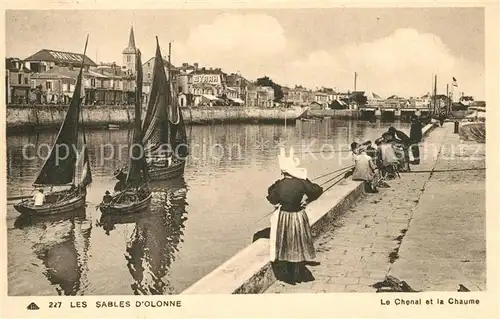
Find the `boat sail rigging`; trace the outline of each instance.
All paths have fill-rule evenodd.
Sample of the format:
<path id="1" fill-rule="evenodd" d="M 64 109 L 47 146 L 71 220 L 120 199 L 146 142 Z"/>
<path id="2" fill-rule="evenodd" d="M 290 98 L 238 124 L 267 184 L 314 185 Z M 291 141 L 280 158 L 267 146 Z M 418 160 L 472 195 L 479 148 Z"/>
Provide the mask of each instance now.
<path id="1" fill-rule="evenodd" d="M 143 123 L 143 131 L 145 132 L 143 140 L 145 146 L 148 164 L 150 178 L 154 180 L 170 179 L 181 176 L 184 170 L 184 162 L 185 158 L 188 154 L 187 145 L 187 137 L 183 117 L 173 87 L 173 78 L 171 70 L 170 55 L 170 43 L 169 46 L 169 59 L 166 73 L 159 43 L 157 37 L 157 45 L 154 63 L 152 86 L 147 111 Z"/>
<path id="2" fill-rule="evenodd" d="M 76 184 L 76 169 L 78 156 L 79 132 L 81 131 L 83 138 L 83 164 L 82 175 L 80 179 L 79 184 L 84 187 L 88 186 L 92 181 L 92 177 L 90 167 L 89 155 L 87 151 L 85 134 L 83 130 L 83 123 L 80 123 L 79 118 L 81 114 L 82 93 L 82 79 L 84 64 L 84 59 L 82 59 L 76 85 L 70 105 L 63 123 L 61 126 L 55 142 L 49 156 L 45 162 L 36 179 L 33 186 L 64 186 L 72 184 Z M 83 52 L 85 57 L 88 41 L 88 35 Z"/>
<path id="3" fill-rule="evenodd" d="M 119 181 L 115 187 L 118 192 L 112 196 L 107 192 L 102 201 L 98 206 L 103 214 L 107 214 L 111 213 L 118 214 L 124 214 L 138 212 L 148 207 L 150 203 L 152 195 L 148 187 L 149 178 L 144 154 L 143 139 L 143 131 L 141 127 L 142 88 L 143 77 L 142 72 L 141 54 L 138 49 L 136 52 L 136 66 L 137 70 L 136 79 L 136 92 L 135 111 L 133 140 L 131 142 L 129 149 L 129 162 L 124 179 Z"/>
<path id="4" fill-rule="evenodd" d="M 43 199 L 39 202 L 35 202 L 34 198 L 24 200 L 13 207 L 22 214 L 39 215 L 52 215 L 70 212 L 80 208 L 85 207 L 86 191 L 87 186 L 92 183 L 92 178 L 89 155 L 86 145 L 86 139 L 83 127 L 83 119 L 81 106 L 83 98 L 82 81 L 85 58 L 82 58 L 81 64 L 72 98 L 64 120 L 61 126 L 54 144 L 49 155 L 39 173 L 33 185 L 35 187 L 50 187 L 50 192 L 37 197 Z M 83 147 L 83 154 L 81 172 L 80 178 L 77 175 L 77 167 L 79 164 L 79 146 Z M 52 191 L 53 186 L 71 186 L 71 188 L 57 191 Z M 83 57 L 85 57 L 88 43 L 88 35 L 87 37 Z M 83 135 L 79 140 L 79 133 Z"/>
<path id="5" fill-rule="evenodd" d="M 136 57 L 136 67 L 137 71 L 136 80 L 136 93 L 134 127 L 133 142 L 130 147 L 130 155 L 127 176 L 126 181 L 126 185 L 133 185 L 148 183 L 148 177 L 146 163 L 143 149 L 144 149 L 142 140 L 143 138 L 143 132 L 141 128 L 141 118 L 142 96 L 142 88 L 143 80 L 141 56 L 141 52 L 137 48 Z"/>

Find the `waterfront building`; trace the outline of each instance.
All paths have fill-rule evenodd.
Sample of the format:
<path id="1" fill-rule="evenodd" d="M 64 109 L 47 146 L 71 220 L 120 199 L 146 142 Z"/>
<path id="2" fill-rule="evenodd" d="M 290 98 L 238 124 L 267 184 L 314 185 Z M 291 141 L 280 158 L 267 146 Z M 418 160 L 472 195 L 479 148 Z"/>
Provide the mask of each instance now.
<path id="1" fill-rule="evenodd" d="M 232 96 L 233 99 L 234 97 L 235 102 L 239 104 L 245 104 L 245 101 L 247 93 L 248 86 L 252 83 L 246 79 L 238 73 L 232 73 L 226 75 L 226 80 L 225 82 L 228 89 L 234 90 L 237 92 L 237 96 Z"/>
<path id="2" fill-rule="evenodd" d="M 30 100 L 31 78 L 31 74 L 30 70 L 25 67 L 24 62 L 17 58 L 6 58 L 6 103 L 9 104 L 28 104 Z"/>
<path id="3" fill-rule="evenodd" d="M 328 104 L 328 94 L 320 91 L 317 91 L 313 93 L 314 102 L 323 107 L 324 109 Z"/>
<path id="4" fill-rule="evenodd" d="M 269 108 L 274 106 L 274 89 L 269 86 L 252 86 L 248 88 L 246 101 L 248 106 L 252 107 Z"/>
<path id="5" fill-rule="evenodd" d="M 133 103 L 135 96 L 135 88 L 133 84 L 134 80 L 132 76 L 124 73 L 119 66 L 111 66 L 101 65 L 101 66 L 87 70 L 83 72 L 82 82 L 85 104 L 106 105 L 128 104 Z M 41 94 L 41 98 L 37 102 L 56 104 L 68 104 L 74 91 L 79 71 L 79 68 L 57 66 L 47 71 L 32 74 L 31 79 L 32 81 L 31 86 L 37 89 Z"/>
<path id="6" fill-rule="evenodd" d="M 176 83 L 178 88 L 179 102 L 181 106 L 195 106 L 238 105 L 243 105 L 245 102 L 242 94 L 246 94 L 247 81 L 244 78 L 234 74 L 234 73 L 229 76 L 219 68 L 200 68 L 196 62 L 193 67 L 187 63 L 183 63 L 179 70 Z"/>
<path id="7" fill-rule="evenodd" d="M 300 85 L 297 85 L 293 88 L 287 88 L 284 92 L 283 102 L 287 104 L 298 105 L 309 105 L 309 103 L 315 100 L 312 92 L 306 88 Z"/>
<path id="8" fill-rule="evenodd" d="M 25 66 L 32 72 L 38 73 L 47 71 L 57 66 L 70 68 L 71 67 L 79 67 L 83 59 L 83 64 L 86 70 L 87 70 L 91 67 L 97 66 L 96 63 L 86 56 L 82 54 L 46 49 L 42 49 L 24 60 Z"/>

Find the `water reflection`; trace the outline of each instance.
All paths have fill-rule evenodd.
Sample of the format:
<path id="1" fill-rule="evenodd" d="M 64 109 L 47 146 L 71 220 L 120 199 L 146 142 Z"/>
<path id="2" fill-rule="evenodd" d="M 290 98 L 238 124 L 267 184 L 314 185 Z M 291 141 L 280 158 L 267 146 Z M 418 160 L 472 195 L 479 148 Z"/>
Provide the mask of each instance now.
<path id="1" fill-rule="evenodd" d="M 150 210 L 138 215 L 102 218 L 95 206 L 99 204 L 105 191 L 113 189 L 117 181 L 113 173 L 127 163 L 128 141 L 131 130 L 96 130 L 86 133 L 94 181 L 87 194 L 87 219 L 75 218 L 73 227 L 69 219 L 49 221 L 22 223 L 16 219 L 19 215 L 11 205 L 7 207 L 9 295 L 52 295 L 56 293 L 47 280 L 48 267 L 33 253 L 40 251 L 40 258 L 48 260 L 56 253 L 66 264 L 57 267 L 75 269 L 76 265 L 65 260 L 76 259 L 74 251 L 64 255 L 62 251 L 72 245 L 70 236 L 74 236 L 80 264 L 88 254 L 90 284 L 83 284 L 87 271 L 77 276 L 78 270 L 71 271 L 62 269 L 50 275 L 73 279 L 67 281 L 71 287 L 80 281 L 80 288 L 63 288 L 69 293 L 100 295 L 171 293 L 173 289 L 179 293 L 207 274 L 250 243 L 255 232 L 268 226 L 268 219 L 261 218 L 269 209 L 269 204 L 265 198 L 267 188 L 280 176 L 277 161 L 278 145 L 283 142 L 288 146 L 294 145 L 297 154 L 309 150 L 316 153 L 299 158 L 312 178 L 348 165 L 353 161 L 348 152 L 319 152 L 323 144 L 329 144 L 335 149 L 349 149 L 349 143 L 355 140 L 373 140 L 390 126 L 408 131 L 410 125 L 396 121 L 392 123 L 326 119 L 322 121 L 299 121 L 292 125 L 255 125 L 235 124 L 192 127 L 192 135 L 189 141 L 193 148 L 186 164 L 185 181 L 155 186 Z M 32 190 L 32 182 L 45 161 L 36 155 L 37 147 L 44 144 L 52 145 L 57 131 L 37 133 L 8 135 L 7 143 L 8 196 L 28 195 Z M 89 227 L 90 220 L 97 221 L 102 228 L 87 234 L 82 230 Z M 185 221 L 186 200 L 189 202 L 189 222 Z M 212 152 L 210 146 L 219 143 L 224 147 Z M 23 147 L 30 143 L 38 146 L 27 149 L 23 157 Z M 90 235 L 90 252 L 83 252 L 87 243 Z M 41 148 L 41 155 L 47 155 L 50 149 Z M 190 189 L 186 195 L 186 183 Z"/>
<path id="2" fill-rule="evenodd" d="M 14 225 L 15 228 L 39 233 L 38 242 L 32 243 L 32 250 L 34 254 L 42 263 L 45 269 L 43 273 L 52 286 L 54 286 L 58 295 L 72 295 L 83 294 L 85 287 L 88 283 L 87 275 L 88 271 L 87 264 L 92 225 L 86 219 L 86 215 L 85 208 L 73 212 L 68 214 L 53 216 L 41 217 L 22 215 L 15 220 Z"/>
<path id="3" fill-rule="evenodd" d="M 169 268 L 174 261 L 179 250 L 179 245 L 183 240 L 185 221 L 187 220 L 186 203 L 187 188 L 184 178 L 162 182 L 155 182 L 150 185 L 153 194 L 151 205 L 146 211 L 138 213 L 120 216 L 107 214 L 101 216 L 99 224 L 109 236 L 117 224 L 135 224 L 134 228 L 130 237 L 127 241 L 125 258 L 127 262 L 127 267 L 134 281 L 130 286 L 134 295 L 147 295 L 170 294 L 174 293 L 174 289 L 168 281 Z"/>

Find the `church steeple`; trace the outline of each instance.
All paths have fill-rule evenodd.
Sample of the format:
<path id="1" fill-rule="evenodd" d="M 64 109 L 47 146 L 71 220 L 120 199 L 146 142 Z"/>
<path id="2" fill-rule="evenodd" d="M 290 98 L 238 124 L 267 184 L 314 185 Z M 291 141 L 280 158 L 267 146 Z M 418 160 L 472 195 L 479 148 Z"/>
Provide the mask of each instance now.
<path id="1" fill-rule="evenodd" d="M 137 49 L 135 45 L 135 39 L 133 27 L 131 27 L 130 31 L 128 48 L 127 46 L 123 52 L 123 64 L 125 68 L 129 73 L 134 74 L 135 74 L 136 70 L 135 69 L 135 62 Z"/>
<path id="2" fill-rule="evenodd" d="M 129 42 L 128 47 L 124 49 L 123 54 L 134 54 L 136 53 L 135 40 L 133 27 L 131 27 L 129 38 Z"/>

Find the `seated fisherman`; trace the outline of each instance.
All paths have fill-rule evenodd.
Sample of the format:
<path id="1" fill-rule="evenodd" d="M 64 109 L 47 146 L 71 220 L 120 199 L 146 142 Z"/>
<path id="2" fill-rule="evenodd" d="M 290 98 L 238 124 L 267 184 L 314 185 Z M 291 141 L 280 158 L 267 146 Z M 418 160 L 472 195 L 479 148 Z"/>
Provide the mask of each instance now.
<path id="1" fill-rule="evenodd" d="M 405 159 L 404 160 L 404 169 L 409 171 L 410 169 L 409 164 L 410 160 L 409 153 L 409 149 L 412 143 L 412 141 L 408 135 L 407 135 L 403 132 L 391 126 L 388 130 L 387 133 L 391 136 L 393 145 L 394 144 L 398 144 L 402 146 L 403 151 L 401 155 L 401 160 Z M 395 145 L 397 150 L 397 145 Z"/>
<path id="2" fill-rule="evenodd" d="M 358 181 L 364 181 L 365 191 L 371 193 L 376 193 L 377 192 L 375 176 L 376 165 L 371 157 L 366 154 L 366 146 L 362 146 L 357 149 L 357 154 L 355 158 L 355 164 L 352 179 Z"/>
<path id="3" fill-rule="evenodd" d="M 106 190 L 105 195 L 103 197 L 102 202 L 106 204 L 110 203 L 112 200 L 112 195 L 111 197 L 110 192 Z"/>
<path id="4" fill-rule="evenodd" d="M 33 198 L 34 202 L 34 206 L 42 206 L 44 204 L 45 200 L 45 196 L 43 192 L 43 189 L 40 188 L 38 193 L 35 194 Z"/>
<path id="5" fill-rule="evenodd" d="M 399 163 L 398 158 L 391 143 L 392 139 L 392 135 L 386 132 L 382 136 L 382 138 L 377 139 L 376 143 L 378 147 L 377 152 L 377 163 L 383 177 L 391 179 L 395 177 L 395 172 L 392 168 Z"/>

